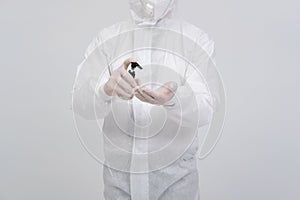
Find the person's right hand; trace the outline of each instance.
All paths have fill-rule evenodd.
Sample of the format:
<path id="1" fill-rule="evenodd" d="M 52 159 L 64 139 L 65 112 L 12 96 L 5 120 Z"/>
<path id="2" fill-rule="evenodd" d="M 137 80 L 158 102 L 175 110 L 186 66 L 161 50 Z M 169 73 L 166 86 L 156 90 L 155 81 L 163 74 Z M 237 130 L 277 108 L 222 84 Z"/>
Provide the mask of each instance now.
<path id="1" fill-rule="evenodd" d="M 130 59 L 125 60 L 122 66 L 113 71 L 109 79 L 105 84 L 103 88 L 105 93 L 110 96 L 114 96 L 116 95 L 121 98 L 127 100 L 132 99 L 134 95 L 134 93 L 137 88 L 137 84 L 136 82 L 131 75 L 127 72 L 127 68 L 128 68 L 131 62 L 135 62 L 132 58 L 128 58 Z"/>

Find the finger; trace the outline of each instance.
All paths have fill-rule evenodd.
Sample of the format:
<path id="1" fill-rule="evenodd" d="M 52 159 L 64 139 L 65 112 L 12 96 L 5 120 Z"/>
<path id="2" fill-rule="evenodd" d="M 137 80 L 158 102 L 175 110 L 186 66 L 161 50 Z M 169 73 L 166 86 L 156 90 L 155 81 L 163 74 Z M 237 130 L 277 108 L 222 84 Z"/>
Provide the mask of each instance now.
<path id="1" fill-rule="evenodd" d="M 140 90 L 137 90 L 137 93 L 142 96 L 145 100 L 147 102 L 153 104 L 159 104 L 159 102 L 151 96 L 144 92 Z"/>
<path id="2" fill-rule="evenodd" d="M 137 61 L 133 58 L 129 58 L 127 59 L 126 59 L 121 67 L 121 68 L 125 68 L 123 69 L 127 70 L 131 62 L 135 62 Z"/>
<path id="3" fill-rule="evenodd" d="M 135 95 L 138 99 L 144 102 L 147 102 L 145 98 L 140 94 L 137 92 L 136 91 Z"/>
<path id="4" fill-rule="evenodd" d="M 129 94 L 122 89 L 122 88 L 118 86 L 114 88 L 116 89 L 114 90 L 118 97 L 119 97 L 123 99 L 130 99 L 134 96 L 130 94 Z"/>
<path id="5" fill-rule="evenodd" d="M 141 101 L 152 104 L 157 104 L 157 102 L 155 100 L 148 96 L 144 95 L 139 92 L 134 95 L 141 100 Z"/>
<path id="6" fill-rule="evenodd" d="M 132 85 L 130 86 L 134 88 L 138 85 L 137 84 L 133 77 L 124 69 L 122 70 L 121 71 L 121 75 L 124 80 L 129 84 Z"/>
<path id="7" fill-rule="evenodd" d="M 161 104 L 163 104 L 168 101 L 172 98 L 174 97 L 175 93 L 176 92 L 169 89 L 165 90 L 168 92 L 166 93 L 162 93 L 156 90 L 151 90 L 147 88 L 143 88 L 143 92 L 148 95 L 151 96 L 157 101 Z"/>
<path id="8" fill-rule="evenodd" d="M 160 86 L 166 88 L 167 89 L 171 92 L 175 92 L 177 90 L 178 86 L 176 82 L 172 81 L 166 83 L 162 86 Z"/>
<path id="9" fill-rule="evenodd" d="M 135 83 L 136 81 L 137 86 L 136 86 L 134 91 L 136 92 L 140 87 L 141 83 L 140 79 L 135 79 Z"/>
<path id="10" fill-rule="evenodd" d="M 117 82 L 118 86 L 122 88 L 125 92 L 129 94 L 133 94 L 134 91 L 134 87 L 133 87 L 123 79 L 121 77 Z"/>
<path id="11" fill-rule="evenodd" d="M 153 90 L 149 89 L 145 87 L 141 88 L 140 87 L 140 91 L 145 95 L 148 95 L 149 96 L 153 99 L 159 100 L 158 99 L 161 97 Z"/>

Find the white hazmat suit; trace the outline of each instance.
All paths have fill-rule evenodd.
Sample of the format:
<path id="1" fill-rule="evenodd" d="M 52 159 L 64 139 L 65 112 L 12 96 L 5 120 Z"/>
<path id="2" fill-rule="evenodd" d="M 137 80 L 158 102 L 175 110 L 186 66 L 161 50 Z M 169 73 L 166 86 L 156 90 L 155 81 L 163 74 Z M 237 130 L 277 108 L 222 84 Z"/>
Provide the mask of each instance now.
<path id="1" fill-rule="evenodd" d="M 220 82 L 213 67 L 214 43 L 203 31 L 188 23 L 174 18 L 173 11 L 177 2 L 173 0 L 130 0 L 130 10 L 133 20 L 122 22 L 100 31 L 89 46 L 86 52 L 84 61 L 79 65 L 73 90 L 73 110 L 85 119 L 97 121 L 102 141 L 102 153 L 93 156 L 99 161 L 103 162 L 104 196 L 106 200 L 128 199 L 135 200 L 179 200 L 186 199 L 190 200 L 199 199 L 199 185 L 196 154 L 199 148 L 198 135 L 204 133 L 199 130 L 211 122 L 220 102 Z M 103 86 L 111 75 L 112 71 L 118 68 L 128 57 L 134 57 L 143 68 L 142 70 L 136 69 L 136 76 L 144 87 L 154 89 L 169 81 L 175 82 L 178 87 L 173 98 L 163 105 L 155 105 L 143 102 L 135 97 L 128 100 L 122 99 L 115 96 L 108 96 L 104 91 Z M 80 134 L 85 135 L 88 131 L 82 130 Z"/>

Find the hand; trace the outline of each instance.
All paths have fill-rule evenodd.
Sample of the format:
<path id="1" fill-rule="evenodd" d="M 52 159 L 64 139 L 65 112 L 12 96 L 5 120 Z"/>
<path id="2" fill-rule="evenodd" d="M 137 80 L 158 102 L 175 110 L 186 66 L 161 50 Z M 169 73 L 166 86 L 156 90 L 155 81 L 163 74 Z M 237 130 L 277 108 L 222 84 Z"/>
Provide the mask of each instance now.
<path id="1" fill-rule="evenodd" d="M 157 105 L 162 105 L 164 104 L 173 98 L 177 89 L 177 85 L 176 82 L 171 81 L 166 83 L 162 86 L 154 90 L 144 87 L 142 87 L 136 90 L 135 95 L 137 98 L 144 102 Z M 137 79 L 137 84 L 139 84 L 140 85 L 138 80 Z"/>
<path id="2" fill-rule="evenodd" d="M 116 95 L 121 98 L 124 99 L 128 100 L 133 98 L 134 94 L 135 91 L 137 87 L 137 83 L 133 78 L 127 71 L 127 69 L 131 62 L 135 62 L 132 58 L 128 58 L 130 59 L 125 60 L 122 66 L 121 66 L 117 69 L 113 71 L 109 79 L 105 84 L 103 89 L 107 95 L 112 96 Z"/>

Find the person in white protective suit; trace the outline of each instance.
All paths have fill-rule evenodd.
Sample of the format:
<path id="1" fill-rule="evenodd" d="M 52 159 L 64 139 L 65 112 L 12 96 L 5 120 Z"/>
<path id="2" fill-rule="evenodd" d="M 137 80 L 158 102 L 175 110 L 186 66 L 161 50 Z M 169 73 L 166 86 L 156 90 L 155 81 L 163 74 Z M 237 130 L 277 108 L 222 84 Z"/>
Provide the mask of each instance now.
<path id="1" fill-rule="evenodd" d="M 122 22 L 114 25 L 99 32 L 87 49 L 84 61 L 79 65 L 73 92 L 73 110 L 85 119 L 102 121 L 101 131 L 104 139 L 103 149 L 105 162 L 103 170 L 104 188 L 104 199 L 109 200 L 125 199 L 138 200 L 190 200 L 199 199 L 199 185 L 196 154 L 199 147 L 197 139 L 200 133 L 199 128 L 208 124 L 212 118 L 218 101 L 217 93 L 211 92 L 206 79 L 212 83 L 216 80 L 209 73 L 214 54 L 214 42 L 202 31 L 196 27 L 175 17 L 174 12 L 177 0 L 129 0 L 130 10 L 133 20 Z M 133 61 L 139 63 L 143 69 L 137 69 L 135 78 L 128 72 Z"/>

